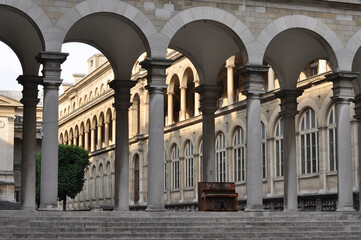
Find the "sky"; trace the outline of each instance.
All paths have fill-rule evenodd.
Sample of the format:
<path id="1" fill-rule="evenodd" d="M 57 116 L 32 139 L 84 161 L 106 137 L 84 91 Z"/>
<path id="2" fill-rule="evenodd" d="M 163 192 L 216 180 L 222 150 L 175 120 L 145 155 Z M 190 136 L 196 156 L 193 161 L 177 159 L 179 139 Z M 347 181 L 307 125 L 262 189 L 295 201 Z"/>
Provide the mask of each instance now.
<path id="1" fill-rule="evenodd" d="M 80 43 L 67 43 L 63 45 L 62 53 L 63 52 L 69 53 L 69 57 L 62 65 L 62 70 L 61 77 L 64 81 L 62 82 L 71 83 L 75 82 L 72 76 L 73 73 L 83 73 L 87 74 L 88 67 L 87 60 L 93 55 L 100 52 L 98 50 L 88 45 Z M 0 41 L 0 90 L 13 90 L 20 91 L 22 90 L 22 86 L 18 84 L 16 80 L 18 76 L 22 74 L 21 64 L 16 55 L 7 45 Z"/>

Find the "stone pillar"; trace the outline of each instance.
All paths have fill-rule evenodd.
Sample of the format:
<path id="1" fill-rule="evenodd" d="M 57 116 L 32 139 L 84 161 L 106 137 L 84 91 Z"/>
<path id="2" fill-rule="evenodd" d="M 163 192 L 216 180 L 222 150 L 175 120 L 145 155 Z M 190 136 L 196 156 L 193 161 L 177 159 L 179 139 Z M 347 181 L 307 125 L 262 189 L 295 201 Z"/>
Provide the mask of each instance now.
<path id="1" fill-rule="evenodd" d="M 165 83 L 166 77 L 166 69 L 171 65 L 172 61 L 167 59 L 148 58 L 144 61 L 140 65 L 148 71 L 148 84 L 146 87 L 149 92 L 149 132 L 148 155 L 148 189 L 147 187 L 148 195 L 148 202 L 147 211 L 165 211 L 164 202 L 164 98 L 163 93 L 167 86 Z"/>
<path id="2" fill-rule="evenodd" d="M 36 208 L 35 198 L 36 190 L 36 107 L 39 101 L 38 96 L 38 86 L 42 81 L 42 77 L 34 76 L 18 76 L 18 82 L 23 85 L 23 97 L 21 101 L 23 105 L 23 136 L 22 153 L 21 176 L 21 208 L 35 210 Z"/>
<path id="3" fill-rule="evenodd" d="M 180 105 L 181 112 L 180 121 L 182 121 L 186 119 L 186 93 L 187 87 L 181 87 L 181 107 Z"/>
<path id="4" fill-rule="evenodd" d="M 87 130 L 86 129 L 85 134 L 84 138 L 85 137 L 84 141 L 85 147 L 84 145 L 85 150 L 89 151 L 89 131 Z"/>
<path id="5" fill-rule="evenodd" d="M 90 152 L 92 152 L 96 150 L 95 147 L 95 141 L 96 141 L 95 137 L 95 133 L 96 129 L 95 127 L 91 127 L 91 143 Z"/>
<path id="6" fill-rule="evenodd" d="M 78 143 L 79 147 L 84 148 L 83 143 L 83 133 L 79 133 L 79 145 Z"/>
<path id="7" fill-rule="evenodd" d="M 97 149 L 101 149 L 102 147 L 102 123 L 98 123 L 97 130 Z"/>
<path id="8" fill-rule="evenodd" d="M 297 98 L 302 94 L 301 90 L 285 89 L 276 93 L 276 96 L 281 99 L 281 105 L 280 103 L 281 111 L 280 115 L 283 119 L 284 123 L 284 155 L 284 211 L 298 211 L 297 192 L 297 173 L 296 150 L 296 138 L 295 117 L 298 113 L 297 108 Z"/>
<path id="9" fill-rule="evenodd" d="M 338 168 L 337 172 L 338 178 L 338 194 L 337 211 L 354 211 L 353 202 L 352 158 L 350 112 L 349 100 L 350 102 L 353 98 L 353 87 L 352 82 L 358 75 L 358 73 L 346 72 L 334 72 L 334 73 L 326 75 L 326 79 L 331 82 L 333 82 L 333 99 L 335 103 L 335 111 L 337 130 L 336 128 L 337 144 L 337 150 Z"/>
<path id="10" fill-rule="evenodd" d="M 112 144 L 114 145 L 116 142 L 116 117 L 114 116 L 112 120 Z"/>
<path id="11" fill-rule="evenodd" d="M 261 65 L 245 65 L 239 69 L 238 73 L 244 75 L 244 90 L 243 94 L 247 96 L 247 134 L 246 141 L 247 149 L 246 153 L 247 165 L 247 206 L 246 211 L 263 211 L 262 188 L 263 173 L 262 168 L 262 150 L 261 152 L 262 132 L 261 121 L 260 96 L 264 93 L 262 89 L 263 83 L 262 75 L 268 72 L 269 67 Z"/>
<path id="12" fill-rule="evenodd" d="M 230 105 L 234 103 L 234 69 L 235 65 L 234 64 L 234 60 L 232 63 L 229 58 L 226 63 L 227 73 L 227 104 Z"/>
<path id="13" fill-rule="evenodd" d="M 358 154 L 359 158 L 355 160 L 358 161 L 359 161 L 359 167 L 360 169 L 361 163 L 361 141 L 361 94 L 357 94 L 359 95 L 356 95 L 354 100 L 355 106 L 355 114 L 354 118 L 357 119 L 358 126 L 357 130 L 358 134 L 357 133 L 358 139 L 357 138 L 358 145 Z M 359 199 L 361 199 L 361 190 L 360 192 L 361 184 L 361 171 L 359 170 L 358 173 L 359 177 L 358 175 L 359 195 Z M 359 209 L 361 209 L 361 201 L 359 201 Z"/>
<path id="14" fill-rule="evenodd" d="M 116 140 L 117 138 L 115 149 L 115 211 L 129 211 L 129 118 L 129 107 L 132 105 L 130 101 L 130 89 L 135 86 L 136 82 L 128 80 L 120 80 L 116 79 L 109 83 L 109 85 L 114 91 L 114 97 L 115 101 L 113 105 L 116 111 Z"/>
<path id="15" fill-rule="evenodd" d="M 200 94 L 196 92 L 193 93 L 195 94 L 194 99 L 195 109 L 194 116 L 198 116 L 200 113 L 199 114 L 200 102 Z M 198 80 L 194 80 L 195 86 L 196 87 L 200 86 L 200 81 Z"/>
<path id="16" fill-rule="evenodd" d="M 40 52 L 36 58 L 39 63 L 43 64 L 43 73 L 44 77 L 43 82 L 44 89 L 43 124 L 42 153 L 41 170 L 40 197 L 40 206 L 39 210 L 58 210 L 58 198 L 57 194 L 58 182 L 58 142 L 57 138 L 58 134 L 58 104 L 59 106 L 58 97 L 58 89 L 63 80 L 60 79 L 61 65 L 67 58 L 68 54 L 53 52 Z"/>
<path id="17" fill-rule="evenodd" d="M 202 128 L 203 150 L 202 154 L 203 158 L 203 182 L 215 182 L 216 180 L 215 164 L 216 166 L 215 157 L 215 112 L 218 108 L 217 107 L 217 96 L 220 90 L 219 86 L 215 85 L 201 85 L 193 89 L 202 96 L 200 100 L 201 106 L 199 110 L 202 111 Z"/>
<path id="18" fill-rule="evenodd" d="M 107 147 L 109 146 L 109 125 L 110 123 L 108 122 L 103 123 L 105 124 L 104 134 L 104 138 L 105 142 L 104 146 Z"/>
<path id="19" fill-rule="evenodd" d="M 267 91 L 271 91 L 275 89 L 275 82 L 274 84 L 275 79 L 274 77 L 275 75 L 274 70 L 271 68 L 269 68 L 268 75 L 268 87 Z"/>
<path id="20" fill-rule="evenodd" d="M 175 93 L 171 92 L 168 92 L 168 110 L 167 108 L 168 112 L 167 114 L 168 116 L 168 125 L 172 125 L 173 123 L 173 94 Z"/>
<path id="21" fill-rule="evenodd" d="M 73 144 L 74 145 L 78 146 L 79 145 L 78 140 L 78 135 L 75 135 L 74 133 Z"/>

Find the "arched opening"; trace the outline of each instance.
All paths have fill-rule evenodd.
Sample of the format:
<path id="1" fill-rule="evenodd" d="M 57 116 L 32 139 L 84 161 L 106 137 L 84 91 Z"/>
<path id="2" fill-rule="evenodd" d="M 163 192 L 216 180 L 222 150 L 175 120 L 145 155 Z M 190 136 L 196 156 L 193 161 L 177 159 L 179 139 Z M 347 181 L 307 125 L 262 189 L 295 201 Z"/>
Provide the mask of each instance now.
<path id="1" fill-rule="evenodd" d="M 108 142 L 106 142 L 107 147 L 108 146 L 112 144 L 113 144 L 113 124 L 112 113 L 111 109 L 108 109 L 106 115 L 106 124 L 108 127 L 109 128 L 104 131 L 106 131 L 105 134 L 107 134 L 108 138 Z"/>
<path id="2" fill-rule="evenodd" d="M 93 117 L 91 132 L 91 151 L 94 151 L 98 149 L 98 121 L 96 116 Z"/>
<path id="3" fill-rule="evenodd" d="M 98 146 L 99 144 L 98 148 L 100 149 L 104 147 L 105 147 L 105 120 L 103 112 L 102 112 L 99 117 L 98 130 L 98 135 L 99 133 L 98 140 Z"/>
<path id="4" fill-rule="evenodd" d="M 139 94 L 135 94 L 133 99 L 132 108 L 132 121 L 133 135 L 136 135 L 140 134 L 140 99 Z"/>
<path id="5" fill-rule="evenodd" d="M 183 82 L 185 82 L 186 83 L 185 90 L 186 91 L 185 96 L 185 119 L 187 119 L 193 117 L 195 113 L 194 109 L 195 107 L 194 102 L 195 104 L 194 95 L 194 91 L 195 85 L 194 80 L 194 76 L 193 72 L 191 68 L 187 68 L 184 73 Z M 181 91 L 184 91 L 182 88 Z M 181 98 L 183 96 L 182 94 Z M 181 101 L 183 101 L 182 98 Z"/>
<path id="6" fill-rule="evenodd" d="M 169 124 L 173 124 L 179 122 L 180 112 L 180 84 L 179 80 L 178 75 L 174 74 L 171 79 L 169 84 L 168 97 L 168 122 Z"/>

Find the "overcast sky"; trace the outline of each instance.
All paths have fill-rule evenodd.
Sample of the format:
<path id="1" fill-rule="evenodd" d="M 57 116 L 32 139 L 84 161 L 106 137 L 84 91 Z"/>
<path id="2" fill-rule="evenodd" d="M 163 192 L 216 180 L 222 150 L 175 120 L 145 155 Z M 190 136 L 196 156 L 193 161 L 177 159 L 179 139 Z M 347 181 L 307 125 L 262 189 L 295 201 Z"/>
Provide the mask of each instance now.
<path id="1" fill-rule="evenodd" d="M 69 53 L 69 57 L 63 65 L 62 63 L 62 78 L 64 82 L 74 82 L 72 75 L 74 73 L 83 73 L 87 74 L 87 60 L 94 54 L 99 53 L 98 50 L 88 45 L 80 43 L 68 43 L 63 45 L 62 53 L 63 52 Z M 16 80 L 18 76 L 22 74 L 22 71 L 20 63 L 17 57 L 13 51 L 5 44 L 0 41 L 0 90 L 15 90 L 20 91 L 22 90 L 22 86 L 18 84 Z"/>

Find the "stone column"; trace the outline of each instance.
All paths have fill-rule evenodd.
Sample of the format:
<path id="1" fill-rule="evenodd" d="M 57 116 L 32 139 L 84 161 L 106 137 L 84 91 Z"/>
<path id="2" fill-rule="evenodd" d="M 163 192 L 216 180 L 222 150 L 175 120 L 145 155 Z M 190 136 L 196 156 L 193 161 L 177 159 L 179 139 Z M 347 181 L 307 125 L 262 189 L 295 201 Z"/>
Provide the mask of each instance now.
<path id="1" fill-rule="evenodd" d="M 114 145 L 116 142 L 116 117 L 114 116 L 112 120 L 112 144 Z"/>
<path id="2" fill-rule="evenodd" d="M 164 98 L 163 93 L 167 86 L 165 83 L 166 77 L 166 69 L 171 65 L 172 61 L 167 59 L 148 58 L 144 61 L 140 65 L 148 71 L 148 84 L 146 87 L 149 92 L 149 132 L 148 155 L 148 189 L 147 187 L 148 195 L 148 202 L 147 211 L 165 211 L 164 202 Z"/>
<path id="3" fill-rule="evenodd" d="M 175 93 L 171 92 L 168 92 L 168 110 L 167 108 L 168 112 L 167 114 L 168 116 L 168 125 L 172 125 L 173 123 L 173 94 Z"/>
<path id="4" fill-rule="evenodd" d="M 21 101 L 23 105 L 23 137 L 22 152 L 21 175 L 21 208 L 35 210 L 36 208 L 35 198 L 36 190 L 36 107 L 39 101 L 38 96 L 38 86 L 42 81 L 42 77 L 34 76 L 19 76 L 17 80 L 19 83 L 23 85 L 23 97 Z"/>
<path id="5" fill-rule="evenodd" d="M 258 65 L 245 65 L 239 69 L 238 73 L 244 75 L 244 90 L 243 94 L 247 96 L 247 134 L 246 141 L 247 149 L 246 153 L 247 165 L 247 206 L 246 211 L 263 211 L 262 186 L 263 175 L 262 166 L 262 150 L 261 152 L 262 132 L 261 121 L 260 96 L 265 92 L 262 90 L 263 82 L 262 75 L 267 73 L 269 68 L 268 66 Z"/>
<path id="6" fill-rule="evenodd" d="M 79 147 L 84 148 L 83 143 L 83 133 L 79 133 L 79 145 L 78 143 Z"/>
<path id="7" fill-rule="evenodd" d="M 297 108 L 297 98 L 302 94 L 301 90 L 285 89 L 276 93 L 276 96 L 281 99 L 281 105 L 280 103 L 281 111 L 280 115 L 283 119 L 284 123 L 284 162 L 284 211 L 298 211 L 297 192 L 297 173 L 296 150 L 296 138 L 295 117 L 298 113 Z"/>
<path id="8" fill-rule="evenodd" d="M 102 147 L 102 123 L 98 123 L 97 130 L 97 149 L 101 149 Z"/>
<path id="9" fill-rule="evenodd" d="M 182 121 L 186 119 L 186 93 L 187 87 L 181 87 L 181 107 L 180 105 L 181 112 L 180 121 Z"/>
<path id="10" fill-rule="evenodd" d="M 115 101 L 113 105 L 116 111 L 116 140 L 117 138 L 115 149 L 115 211 L 129 211 L 129 118 L 129 107 L 132 105 L 130 101 L 130 89 L 135 86 L 136 82 L 128 80 L 120 80 L 116 79 L 109 83 L 109 86 L 114 89 L 114 97 Z"/>
<path id="11" fill-rule="evenodd" d="M 195 109 L 194 116 L 198 116 L 200 113 L 199 114 L 200 102 L 200 94 L 195 92 L 194 91 L 195 96 L 194 97 L 194 101 L 195 107 L 194 105 Z M 200 86 L 200 81 L 198 80 L 194 80 L 195 86 L 196 87 Z"/>
<path id="12" fill-rule="evenodd" d="M 90 152 L 92 152 L 96 150 L 95 147 L 95 141 L 96 141 L 95 137 L 95 133 L 96 129 L 95 127 L 91 127 L 91 143 Z"/>
<path id="13" fill-rule="evenodd" d="M 274 82 L 275 80 L 274 75 L 275 77 L 274 73 L 275 74 L 273 69 L 271 68 L 269 68 L 268 75 L 268 87 L 267 91 L 271 91 L 274 90 L 275 86 Z"/>
<path id="14" fill-rule="evenodd" d="M 354 118 L 357 119 L 358 126 L 357 130 L 358 134 L 357 133 L 358 138 L 357 143 L 358 141 L 358 154 L 359 158 L 355 160 L 358 161 L 359 161 L 359 169 L 361 165 L 361 124 L 361 94 L 357 94 L 359 95 L 356 95 L 354 100 L 355 106 L 355 114 Z M 361 199 L 361 190 L 360 192 L 361 184 L 361 172 L 360 170 L 358 171 L 359 177 L 358 175 L 359 195 L 359 199 Z M 361 201 L 359 201 L 359 209 L 361 209 Z"/>
<path id="15" fill-rule="evenodd" d="M 107 147 L 109 146 L 109 125 L 110 123 L 108 122 L 103 123 L 105 124 L 104 134 L 104 138 L 105 142 L 104 146 Z"/>
<path id="16" fill-rule="evenodd" d="M 79 145 L 78 140 L 78 135 L 75 135 L 74 133 L 73 144 L 74 145 L 78 146 Z"/>
<path id="17" fill-rule="evenodd" d="M 353 87 L 352 82 L 358 75 L 358 73 L 346 72 L 334 72 L 334 73 L 326 75 L 326 79 L 331 82 L 333 82 L 333 99 L 335 103 L 335 111 L 337 130 L 336 128 L 337 144 L 337 150 L 338 168 L 337 172 L 338 178 L 338 196 L 337 211 L 354 211 L 353 204 L 352 156 L 351 136 L 350 111 L 349 101 L 353 100 Z"/>
<path id="18" fill-rule="evenodd" d="M 234 103 L 234 70 L 235 64 L 234 66 L 234 61 L 231 63 L 228 59 L 226 63 L 227 73 L 227 104 L 230 105 Z"/>
<path id="19" fill-rule="evenodd" d="M 220 90 L 219 86 L 215 85 L 201 85 L 193 89 L 202 96 L 200 100 L 201 106 L 199 110 L 202 111 L 202 128 L 203 150 L 202 154 L 203 158 L 203 182 L 215 182 L 216 180 L 215 164 L 216 166 L 215 157 L 215 112 L 218 108 L 217 107 L 217 96 Z"/>
<path id="20" fill-rule="evenodd" d="M 84 145 L 85 150 L 89 151 L 89 131 L 87 130 L 86 129 L 85 134 L 84 138 L 85 137 L 84 141 L 85 147 Z"/>
<path id="21" fill-rule="evenodd" d="M 58 142 L 57 138 L 58 134 L 58 104 L 59 106 L 58 98 L 59 96 L 58 89 L 63 80 L 60 79 L 61 65 L 67 58 L 68 54 L 55 52 L 40 52 L 36 58 L 39 63 L 43 64 L 43 73 L 44 77 L 43 82 L 44 90 L 43 123 L 42 153 L 41 170 L 40 197 L 40 206 L 39 210 L 58 210 L 58 198 L 57 194 L 58 182 Z"/>

